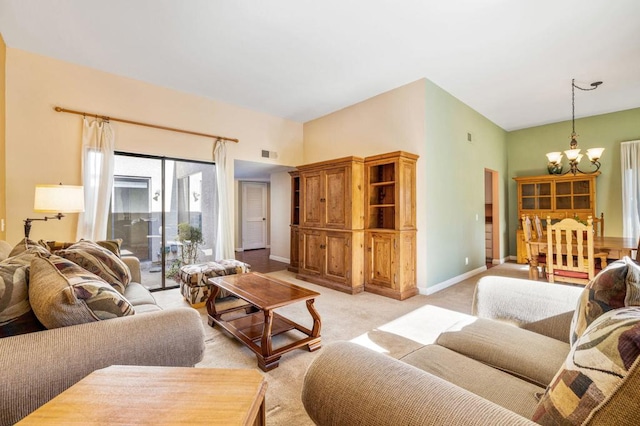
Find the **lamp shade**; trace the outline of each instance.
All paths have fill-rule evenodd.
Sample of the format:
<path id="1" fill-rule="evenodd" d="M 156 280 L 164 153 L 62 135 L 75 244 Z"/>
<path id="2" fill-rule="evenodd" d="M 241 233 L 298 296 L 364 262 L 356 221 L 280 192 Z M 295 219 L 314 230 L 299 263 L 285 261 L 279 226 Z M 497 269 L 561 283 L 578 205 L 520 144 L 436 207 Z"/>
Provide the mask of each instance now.
<path id="1" fill-rule="evenodd" d="M 574 161 L 579 157 L 581 149 L 571 149 L 569 150 L 564 151 L 565 154 L 570 161 Z"/>
<path id="2" fill-rule="evenodd" d="M 604 148 L 592 148 L 587 150 L 587 155 L 591 162 L 599 160 L 602 155 Z"/>
<path id="3" fill-rule="evenodd" d="M 83 186 L 62 185 L 36 185 L 35 191 L 34 208 L 34 212 L 49 213 L 77 213 L 84 212 L 84 190 Z"/>
<path id="4" fill-rule="evenodd" d="M 546 154 L 547 157 L 549 162 L 555 164 L 560 163 L 562 159 L 562 155 L 563 156 L 561 152 L 551 152 Z"/>

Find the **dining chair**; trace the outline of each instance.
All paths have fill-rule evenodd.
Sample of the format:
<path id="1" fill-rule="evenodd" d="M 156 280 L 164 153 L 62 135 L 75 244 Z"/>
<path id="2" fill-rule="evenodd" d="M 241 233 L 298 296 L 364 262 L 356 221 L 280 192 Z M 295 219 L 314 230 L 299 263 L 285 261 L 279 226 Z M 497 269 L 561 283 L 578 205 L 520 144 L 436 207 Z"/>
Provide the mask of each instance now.
<path id="1" fill-rule="evenodd" d="M 522 215 L 522 226 L 524 235 L 526 250 L 526 259 L 529 266 L 529 279 L 534 280 L 538 280 L 540 276 L 540 272 L 539 267 L 542 268 L 543 277 L 546 269 L 546 254 L 540 254 L 536 246 L 532 246 L 531 241 L 534 239 L 540 240 L 542 235 L 541 226 L 539 229 L 536 222 L 536 235 L 534 235 L 532 228 L 532 223 L 530 217 L 526 215 Z"/>
<path id="2" fill-rule="evenodd" d="M 551 223 L 551 218 L 547 215 L 547 277 L 549 282 L 566 282 L 586 285 L 606 264 L 607 253 L 597 253 L 600 262 L 596 263 L 594 249 L 593 218 L 589 215 L 586 226 L 573 218 L 566 218 L 554 224 Z"/>
<path id="3" fill-rule="evenodd" d="M 538 240 L 542 240 L 544 236 L 544 234 L 542 224 L 540 217 L 537 215 L 535 215 L 534 218 L 535 227 Z"/>
<path id="4" fill-rule="evenodd" d="M 594 232 L 595 236 L 604 236 L 604 214 L 602 211 L 600 217 L 597 217 L 593 218 Z"/>

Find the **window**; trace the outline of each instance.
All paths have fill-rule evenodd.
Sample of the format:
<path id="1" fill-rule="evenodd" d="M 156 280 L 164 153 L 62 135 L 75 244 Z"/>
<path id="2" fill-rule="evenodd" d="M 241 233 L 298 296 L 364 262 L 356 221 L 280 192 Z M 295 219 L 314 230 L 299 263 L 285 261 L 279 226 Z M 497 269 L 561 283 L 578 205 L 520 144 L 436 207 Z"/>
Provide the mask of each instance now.
<path id="1" fill-rule="evenodd" d="M 202 234 L 202 241 L 198 244 L 196 252 L 198 262 L 213 260 L 213 245 L 216 241 L 217 203 L 214 163 L 192 161 L 117 152 L 115 156 L 114 173 L 114 182 L 108 228 L 108 237 L 122 239 L 123 255 L 132 255 L 141 259 L 142 285 L 152 290 L 177 287 L 178 283 L 174 278 L 176 270 L 181 264 L 183 258 L 181 254 L 185 243 L 184 234 L 180 235 L 179 228 L 192 227 Z"/>

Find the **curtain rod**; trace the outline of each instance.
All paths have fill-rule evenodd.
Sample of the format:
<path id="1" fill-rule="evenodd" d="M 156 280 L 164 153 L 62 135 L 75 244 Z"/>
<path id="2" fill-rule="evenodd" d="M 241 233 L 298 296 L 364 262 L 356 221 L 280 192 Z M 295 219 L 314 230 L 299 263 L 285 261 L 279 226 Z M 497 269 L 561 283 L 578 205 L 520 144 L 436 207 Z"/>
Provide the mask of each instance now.
<path id="1" fill-rule="evenodd" d="M 62 112 L 98 118 L 108 121 L 115 121 L 130 124 L 177 132 L 182 133 L 228 141 L 238 143 L 238 139 L 231 138 L 209 134 L 174 128 L 152 124 L 117 118 L 91 113 L 66 109 L 55 105 L 54 109 L 58 112 Z"/>

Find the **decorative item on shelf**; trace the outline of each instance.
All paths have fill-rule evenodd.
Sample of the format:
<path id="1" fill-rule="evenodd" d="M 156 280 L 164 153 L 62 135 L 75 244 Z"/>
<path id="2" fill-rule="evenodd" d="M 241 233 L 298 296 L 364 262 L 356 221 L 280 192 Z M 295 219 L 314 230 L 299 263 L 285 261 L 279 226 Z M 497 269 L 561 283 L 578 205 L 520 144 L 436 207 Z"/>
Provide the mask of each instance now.
<path id="1" fill-rule="evenodd" d="M 562 174 L 563 166 L 561 162 L 562 156 L 562 154 L 561 154 L 557 163 L 553 163 L 549 162 L 547 166 L 549 174 L 555 174 L 559 175 Z"/>
<path id="2" fill-rule="evenodd" d="M 50 219 L 56 219 L 60 220 L 64 217 L 63 213 L 79 213 L 84 212 L 84 186 L 60 185 L 36 185 L 35 190 L 34 207 L 34 211 L 40 213 L 58 213 L 54 216 L 46 216 L 43 218 L 28 218 L 24 220 L 24 228 L 25 238 L 29 237 L 32 221 L 47 221 Z"/>
<path id="3" fill-rule="evenodd" d="M 597 89 L 602 83 L 601 81 L 591 83 L 591 88 L 583 88 L 575 84 L 575 79 L 572 79 L 572 130 L 569 150 L 563 151 L 569 161 L 569 168 L 566 172 L 562 173 L 562 152 L 551 152 L 546 154 L 549 162 L 548 169 L 550 174 L 565 174 L 571 172 L 574 176 L 579 172 L 585 174 L 592 174 L 598 171 L 601 165 L 599 160 L 605 148 L 595 148 L 587 149 L 586 153 L 588 158 L 596 168 L 590 172 L 585 172 L 579 169 L 578 166 L 583 156 L 578 148 L 577 135 L 575 131 L 575 88 L 585 91 L 589 91 Z M 557 171 L 559 166 L 559 171 Z"/>

